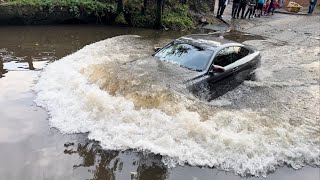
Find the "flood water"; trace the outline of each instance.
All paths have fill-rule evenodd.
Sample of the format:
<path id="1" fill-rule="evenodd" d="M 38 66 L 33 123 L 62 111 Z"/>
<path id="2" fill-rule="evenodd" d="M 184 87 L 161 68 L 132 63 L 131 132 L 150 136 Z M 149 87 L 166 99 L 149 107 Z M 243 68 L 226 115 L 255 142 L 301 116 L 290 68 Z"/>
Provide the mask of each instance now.
<path id="1" fill-rule="evenodd" d="M 172 100 L 171 96 L 159 94 L 159 86 L 154 87 L 157 91 L 147 92 L 148 86 L 136 87 L 140 83 L 150 85 L 150 76 L 142 75 L 138 78 L 118 79 L 127 83 L 109 82 L 110 77 L 116 80 L 121 76 L 111 74 L 117 70 L 117 62 L 126 62 L 144 57 L 151 53 L 153 46 L 159 46 L 184 34 L 175 32 L 160 32 L 151 30 L 100 26 L 76 26 L 64 26 L 0 27 L 0 177 L 6 179 L 121 179 L 161 180 L 170 179 L 175 180 L 244 179 L 233 172 L 222 171 L 228 169 L 217 165 L 219 161 L 226 162 L 225 167 L 237 167 L 226 163 L 232 162 L 245 164 L 255 174 L 260 168 L 250 166 L 267 164 L 256 162 L 245 162 L 231 148 L 244 153 L 251 153 L 253 160 L 268 160 L 272 162 L 271 156 L 284 161 L 275 166 L 274 172 L 267 175 L 267 179 L 319 179 L 319 168 L 308 166 L 317 164 L 318 154 L 313 154 L 319 145 L 317 139 L 319 132 L 317 128 L 319 120 L 314 118 L 319 116 L 314 108 L 319 104 L 311 98 L 318 98 L 317 81 L 310 76 L 296 77 L 303 80 L 307 79 L 311 88 L 299 87 L 293 90 L 291 86 L 299 86 L 299 82 L 288 83 L 289 78 L 277 73 L 271 77 L 280 80 L 268 79 L 268 71 L 261 70 L 260 79 L 267 81 L 248 82 L 217 100 L 212 102 L 210 106 L 203 106 L 178 97 L 179 103 Z M 105 39 L 128 34 L 140 35 L 142 37 L 123 36 L 103 41 L 89 46 L 75 53 L 86 45 Z M 143 101 L 145 97 L 151 98 L 153 102 L 164 101 L 156 105 Z M 213 113 L 213 119 L 207 120 L 201 114 Z M 42 68 L 49 66 L 38 84 Z M 297 171 L 287 165 L 306 166 Z M 142 109 L 137 109 L 131 102 L 140 102 Z M 310 104 L 301 103 L 301 98 L 308 98 Z M 143 94 L 130 94 L 130 88 Z M 315 72 L 311 62 L 305 66 Z M 298 93 L 298 95 L 288 97 L 285 93 Z M 238 120 L 230 115 L 239 112 Z M 37 105 L 48 107 L 50 114 L 44 109 Z M 113 97 L 105 93 L 114 90 Z M 303 109 L 303 113 L 293 113 L 298 109 Z M 267 142 L 268 138 L 274 138 L 274 143 Z M 39 98 L 33 90 L 35 83 Z M 210 108 L 207 113 L 199 108 Z M 287 104 L 279 104 L 275 98 Z M 259 141 L 265 141 L 267 145 L 259 144 Z M 259 179 L 250 175 L 249 179 Z M 277 118 L 286 122 L 277 122 Z M 307 136 L 310 142 L 304 142 Z M 239 157 L 239 163 L 233 160 Z M 210 164 L 218 168 L 209 168 Z M 59 59 L 72 53 L 64 59 Z M 237 172 L 241 174 L 240 166 Z M 192 105 L 198 106 L 190 109 Z M 212 124 L 216 125 L 210 129 Z"/>

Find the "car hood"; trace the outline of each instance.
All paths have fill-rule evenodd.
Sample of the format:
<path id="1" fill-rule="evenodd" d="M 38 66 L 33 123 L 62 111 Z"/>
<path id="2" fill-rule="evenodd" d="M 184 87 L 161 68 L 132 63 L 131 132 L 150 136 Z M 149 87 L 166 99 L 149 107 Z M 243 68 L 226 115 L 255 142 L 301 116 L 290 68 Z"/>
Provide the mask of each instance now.
<path id="1" fill-rule="evenodd" d="M 149 96 L 160 96 L 164 94 L 174 94 L 176 93 L 190 95 L 188 88 L 192 80 L 204 74 L 205 73 L 190 70 L 179 66 L 178 64 L 162 61 L 155 57 L 149 57 L 147 58 L 134 60 L 127 62 L 113 62 L 88 68 L 84 71 L 88 76 L 90 82 L 99 84 L 100 88 L 107 90 L 111 95 L 131 96 L 132 94 L 146 97 Z"/>
<path id="2" fill-rule="evenodd" d="M 155 57 L 149 57 L 147 58 L 130 62 L 123 65 L 127 71 L 137 75 L 137 77 L 141 77 L 141 75 L 146 76 L 150 81 L 156 83 L 154 84 L 161 83 L 175 89 L 185 88 L 188 86 L 189 82 L 204 74 L 204 72 L 193 71 L 170 62 L 160 60 Z"/>
<path id="3" fill-rule="evenodd" d="M 106 91 L 113 96 L 121 96 L 132 101 L 136 107 L 149 108 L 162 107 L 166 107 L 169 111 L 179 103 L 184 97 L 193 98 L 194 96 L 189 89 L 189 84 L 192 84 L 192 80 L 202 75 L 204 73 L 189 70 L 179 66 L 179 65 L 168 62 L 161 61 L 154 57 L 150 57 L 143 59 L 133 60 L 128 62 L 114 61 L 107 62 L 106 64 L 97 64 L 83 70 L 83 73 L 87 76 L 90 83 L 96 84 L 102 89 Z"/>

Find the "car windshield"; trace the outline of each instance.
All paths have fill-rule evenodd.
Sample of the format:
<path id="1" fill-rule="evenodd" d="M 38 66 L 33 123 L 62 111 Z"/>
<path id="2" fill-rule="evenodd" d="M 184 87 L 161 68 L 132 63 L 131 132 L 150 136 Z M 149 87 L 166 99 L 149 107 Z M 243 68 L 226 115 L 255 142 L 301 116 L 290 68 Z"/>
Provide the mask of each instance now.
<path id="1" fill-rule="evenodd" d="M 155 55 L 155 57 L 157 57 L 161 60 L 168 61 L 179 65 L 182 67 L 195 71 L 201 71 L 205 70 L 208 64 L 213 53 L 213 50 L 192 45 L 183 43 L 173 43 L 158 51 Z"/>

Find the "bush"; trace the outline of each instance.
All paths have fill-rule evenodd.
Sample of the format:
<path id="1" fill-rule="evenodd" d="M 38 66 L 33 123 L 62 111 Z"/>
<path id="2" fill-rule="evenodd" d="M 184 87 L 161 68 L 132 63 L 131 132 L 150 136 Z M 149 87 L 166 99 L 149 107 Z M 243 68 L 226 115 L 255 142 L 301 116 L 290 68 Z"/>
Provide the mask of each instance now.
<path id="1" fill-rule="evenodd" d="M 191 15 L 190 14 L 188 5 L 181 5 L 179 6 L 178 6 L 173 9 L 165 8 L 164 12 L 163 23 L 165 26 L 171 29 L 178 30 L 186 30 L 190 29 L 194 26 Z"/>
<path id="2" fill-rule="evenodd" d="M 114 13 L 115 13 L 116 9 L 116 4 L 115 2 L 103 3 L 99 1 L 91 0 L 11 0 L 6 3 L 7 4 L 20 5 L 25 5 L 34 6 L 40 8 L 40 9 L 47 8 L 49 9 L 49 11 L 54 9 L 56 7 L 66 7 L 70 10 L 69 11 L 73 13 L 77 16 L 79 16 L 81 12 L 83 12 L 87 14 L 92 14 L 96 16 L 101 16 L 105 14 L 105 12 Z"/>
<path id="3" fill-rule="evenodd" d="M 118 15 L 115 20 L 115 23 L 121 25 L 125 25 L 128 23 L 126 21 L 123 13 L 122 13 Z"/>

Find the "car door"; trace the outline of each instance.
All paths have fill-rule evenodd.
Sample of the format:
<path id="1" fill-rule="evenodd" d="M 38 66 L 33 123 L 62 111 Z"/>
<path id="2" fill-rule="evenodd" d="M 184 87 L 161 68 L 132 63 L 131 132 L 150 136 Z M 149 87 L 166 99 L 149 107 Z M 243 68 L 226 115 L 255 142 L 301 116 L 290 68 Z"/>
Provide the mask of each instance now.
<path id="1" fill-rule="evenodd" d="M 208 80 L 209 85 L 210 84 L 215 82 L 233 73 L 233 69 L 229 67 L 233 62 L 233 57 L 235 52 L 234 47 L 225 47 L 218 52 L 214 58 L 213 61 L 212 65 L 216 65 L 220 66 L 224 68 L 224 72 L 213 72 L 210 76 Z"/>
<path id="2" fill-rule="evenodd" d="M 232 72 L 235 74 L 241 71 L 247 66 L 250 61 L 250 59 L 246 57 L 249 55 L 250 51 L 244 47 L 238 46 L 234 46 L 233 49 L 232 63 L 231 63 L 225 68 L 232 69 Z"/>
<path id="3" fill-rule="evenodd" d="M 250 50 L 247 49 L 247 48 L 240 46 L 234 46 L 234 52 L 233 56 L 232 63 L 225 68 L 232 69 L 232 73 L 238 80 L 242 81 L 247 78 L 249 74 L 253 71 L 254 61 L 258 55 L 258 53 L 254 53 L 250 54 Z"/>
<path id="4" fill-rule="evenodd" d="M 236 50 L 233 46 L 231 47 L 226 47 L 222 49 L 218 52 L 214 58 L 211 66 L 213 65 L 217 65 L 223 67 L 224 71 L 222 72 L 213 72 L 209 73 L 209 77 L 207 81 L 208 82 L 207 84 L 208 94 L 205 98 L 209 101 L 218 97 L 224 94 L 235 87 L 237 86 L 232 82 L 234 69 L 232 64 L 233 64 L 235 60 L 235 56 Z"/>

